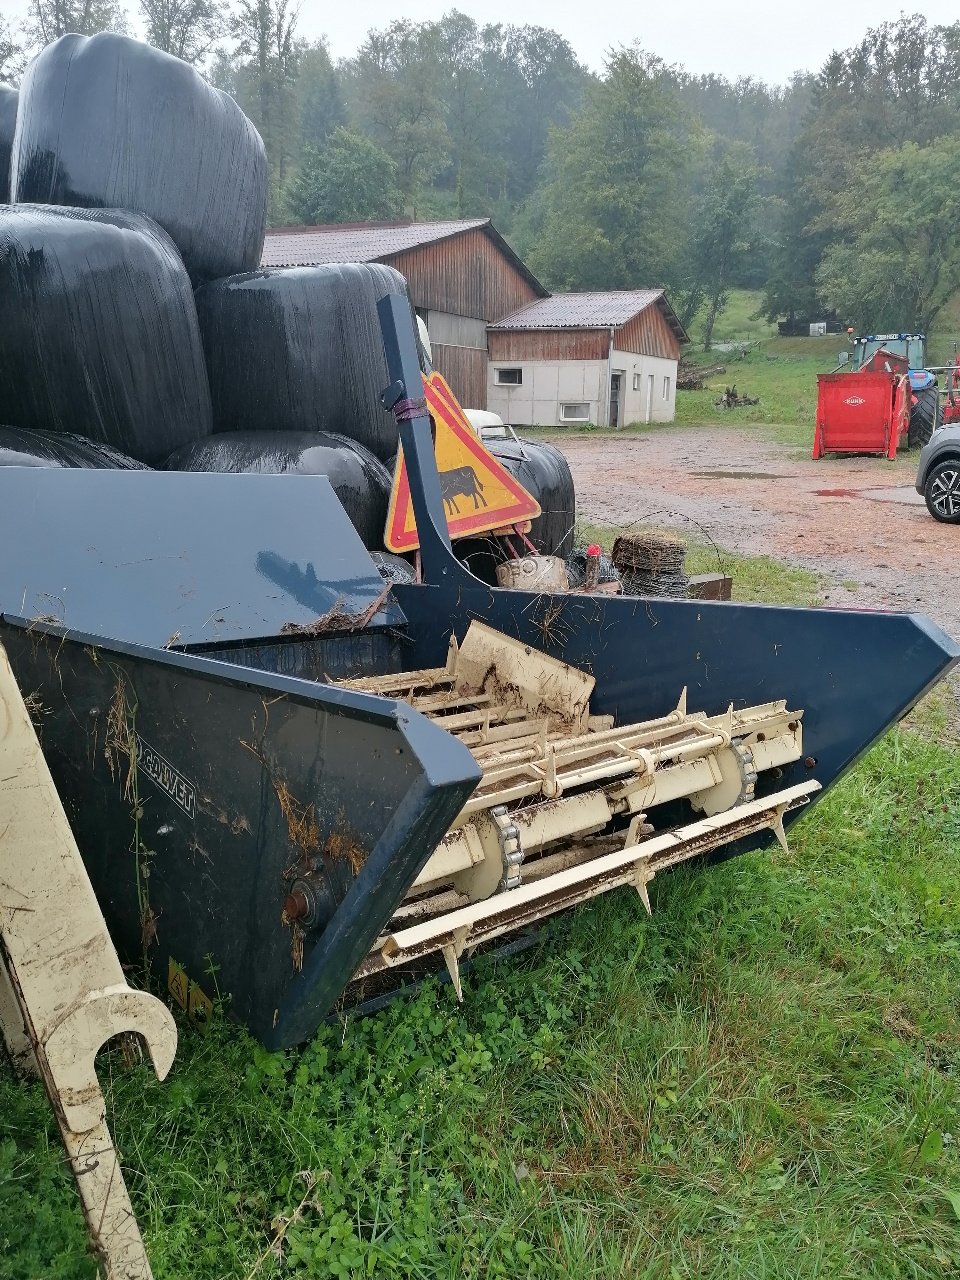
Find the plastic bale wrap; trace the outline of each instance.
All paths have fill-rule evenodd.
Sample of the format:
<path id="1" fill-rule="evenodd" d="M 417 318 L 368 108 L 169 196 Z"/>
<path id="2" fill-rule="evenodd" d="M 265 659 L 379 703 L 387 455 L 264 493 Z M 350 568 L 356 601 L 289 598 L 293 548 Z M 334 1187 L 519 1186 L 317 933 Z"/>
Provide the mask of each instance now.
<path id="1" fill-rule="evenodd" d="M 175 448 L 211 433 L 210 401 L 192 292 L 186 271 L 170 238 L 147 218 L 119 210 L 80 210 L 14 204 L 0 208 L 0 420 L 21 428 L 79 435 L 109 446 L 151 466 L 161 463 Z"/>
<path id="2" fill-rule="evenodd" d="M 165 463 L 165 469 L 196 472 L 242 472 L 289 473 L 326 476 L 367 549 L 381 549 L 391 485 L 391 475 L 375 456 L 356 442 L 339 435 L 311 432 L 244 432 L 218 435 L 176 451 Z"/>
<path id="3" fill-rule="evenodd" d="M 18 128 L 12 157 L 11 188 L 15 201 L 86 207 L 123 208 L 150 216 L 169 233 L 194 279 L 211 279 L 257 268 L 261 257 L 266 224 L 268 186 L 266 157 L 261 137 L 231 97 L 214 88 L 187 63 L 135 40 L 105 32 L 91 37 L 68 34 L 46 47 L 30 65 L 21 88 Z"/>
<path id="4" fill-rule="evenodd" d="M 532 522 L 529 538 L 542 555 L 565 557 L 572 551 L 576 516 L 574 484 L 568 463 L 561 451 L 551 444 L 523 440 L 488 438 L 483 443 L 505 468 L 539 503 L 543 514 Z"/>
<path id="5" fill-rule="evenodd" d="M 487 437 L 482 442 L 505 468 L 539 503 L 543 514 L 533 521 L 528 538 L 541 555 L 567 557 L 574 550 L 575 496 L 573 479 L 565 456 L 553 445 L 521 439 Z M 505 558 L 490 536 L 486 538 L 466 539 L 453 543 L 456 554 L 476 576 L 487 582 L 496 583 L 496 565 Z M 530 551 L 516 536 L 513 540 L 516 549 L 522 556 Z"/>
<path id="6" fill-rule="evenodd" d="M 383 580 L 391 585 L 400 584 L 411 584 L 416 582 L 416 574 L 412 565 L 402 557 L 389 552 L 372 550 L 371 557 Z"/>
<path id="7" fill-rule="evenodd" d="M 210 283 L 197 290 L 196 299 L 210 382 L 215 431 L 327 431 L 349 436 L 386 461 L 397 450 L 397 430 L 392 416 L 385 412 L 379 397 L 389 382 L 376 304 L 386 293 L 408 293 L 403 277 L 391 268 L 375 264 L 340 264 L 317 267 L 265 270 Z"/>
<path id="8" fill-rule="evenodd" d="M 24 430 L 14 427 L 0 426 L 0 466 L 99 469 L 145 469 L 143 464 L 106 445 L 89 440 L 79 436 Z"/>
<path id="9" fill-rule="evenodd" d="M 587 568 L 587 559 L 586 544 L 574 550 L 570 556 L 566 557 L 565 562 L 569 583 L 572 588 L 581 588 L 586 580 Z M 601 552 L 598 561 L 598 575 L 596 581 L 601 584 L 621 582 L 621 575 L 610 557 Z"/>
<path id="10" fill-rule="evenodd" d="M 7 84 L 0 83 L 0 203 L 8 203 L 10 198 L 10 162 L 17 117 L 18 95 L 17 91 Z"/>

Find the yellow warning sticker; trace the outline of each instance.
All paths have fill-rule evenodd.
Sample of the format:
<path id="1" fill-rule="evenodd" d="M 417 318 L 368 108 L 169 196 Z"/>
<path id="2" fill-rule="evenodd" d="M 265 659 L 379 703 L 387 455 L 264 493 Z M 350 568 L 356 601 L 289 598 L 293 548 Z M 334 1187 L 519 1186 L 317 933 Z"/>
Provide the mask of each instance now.
<path id="1" fill-rule="evenodd" d="M 178 1006 L 184 1011 L 188 1011 L 189 991 L 189 980 L 185 970 L 170 956 L 168 968 L 168 989 L 171 996 Z"/>

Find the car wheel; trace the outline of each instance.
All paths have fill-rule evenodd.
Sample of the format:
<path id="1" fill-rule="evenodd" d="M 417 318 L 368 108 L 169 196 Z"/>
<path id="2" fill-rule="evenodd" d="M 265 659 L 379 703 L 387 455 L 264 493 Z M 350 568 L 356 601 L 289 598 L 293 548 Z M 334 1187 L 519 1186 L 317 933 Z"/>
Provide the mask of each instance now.
<path id="1" fill-rule="evenodd" d="M 936 464 L 931 471 L 924 486 L 924 495 L 927 507 L 934 519 L 940 522 L 953 524 L 960 523 L 960 461 L 948 460 Z"/>

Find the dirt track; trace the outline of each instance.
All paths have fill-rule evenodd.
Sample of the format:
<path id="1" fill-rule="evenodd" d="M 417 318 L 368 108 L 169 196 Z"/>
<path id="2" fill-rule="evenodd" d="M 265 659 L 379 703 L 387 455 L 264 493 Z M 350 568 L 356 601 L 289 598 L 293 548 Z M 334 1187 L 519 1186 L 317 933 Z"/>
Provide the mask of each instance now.
<path id="1" fill-rule="evenodd" d="M 768 441 L 758 429 L 708 426 L 669 429 L 622 437 L 552 437 L 569 459 L 575 482 L 579 515 L 594 522 L 623 526 L 642 520 L 714 539 L 721 547 L 749 554 L 767 554 L 823 575 L 825 605 L 888 608 L 925 612 L 953 637 L 960 638 L 960 593 L 956 588 L 956 567 L 960 553 L 960 528 L 934 523 L 913 487 L 917 454 L 904 455 L 893 462 L 869 458 L 810 460 L 793 448 Z"/>

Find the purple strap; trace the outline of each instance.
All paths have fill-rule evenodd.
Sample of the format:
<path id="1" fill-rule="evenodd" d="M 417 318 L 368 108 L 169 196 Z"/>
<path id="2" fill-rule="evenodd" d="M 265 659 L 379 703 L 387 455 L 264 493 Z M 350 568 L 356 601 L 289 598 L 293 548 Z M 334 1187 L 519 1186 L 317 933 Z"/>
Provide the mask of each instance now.
<path id="1" fill-rule="evenodd" d="M 397 423 L 410 420 L 421 416 L 425 416 L 427 411 L 425 398 L 413 399 L 399 399 L 392 409 Z"/>

